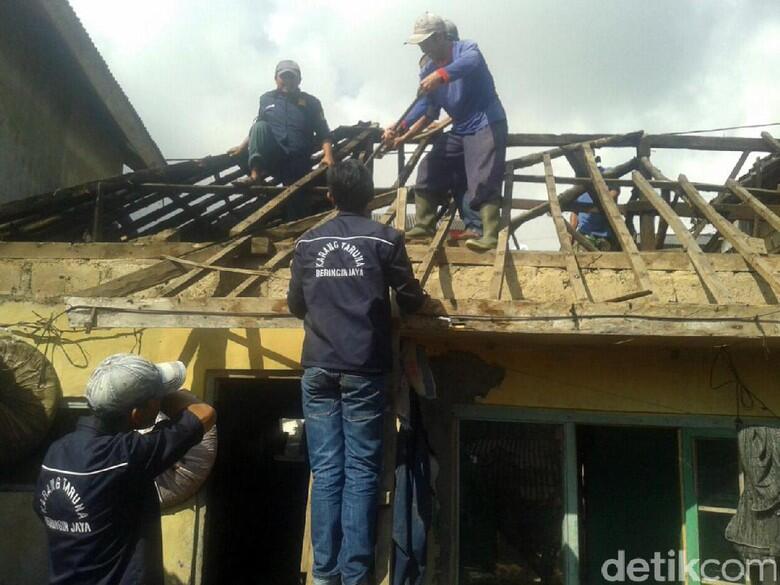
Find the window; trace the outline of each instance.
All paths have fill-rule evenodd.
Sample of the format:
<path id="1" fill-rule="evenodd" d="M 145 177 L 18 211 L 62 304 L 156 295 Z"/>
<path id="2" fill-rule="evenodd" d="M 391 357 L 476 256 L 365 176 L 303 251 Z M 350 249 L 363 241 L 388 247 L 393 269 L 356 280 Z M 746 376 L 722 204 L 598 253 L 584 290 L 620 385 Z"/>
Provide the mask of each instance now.
<path id="1" fill-rule="evenodd" d="M 739 555 L 724 536 L 726 527 L 735 514 L 740 494 L 740 475 L 737 442 L 734 432 L 699 431 L 683 430 L 683 442 L 682 457 L 685 509 L 686 557 L 688 564 L 698 559 L 694 566 L 696 570 L 689 578 L 689 583 L 696 585 L 700 583 L 746 583 Z"/>
<path id="2" fill-rule="evenodd" d="M 563 425 L 475 421 L 462 421 L 460 425 L 459 574 L 461 585 L 476 585 L 538 583 L 555 585 L 564 583 L 562 559 L 564 504 L 563 465 Z"/>

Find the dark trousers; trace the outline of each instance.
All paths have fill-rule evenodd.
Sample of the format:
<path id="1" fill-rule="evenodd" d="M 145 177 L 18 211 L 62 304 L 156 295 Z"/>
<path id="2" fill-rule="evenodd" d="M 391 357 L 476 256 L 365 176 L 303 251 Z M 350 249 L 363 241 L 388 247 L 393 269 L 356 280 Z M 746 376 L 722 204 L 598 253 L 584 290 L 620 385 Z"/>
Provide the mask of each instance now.
<path id="1" fill-rule="evenodd" d="M 503 120 L 489 125 L 470 135 L 443 134 L 435 141 L 432 149 L 420 163 L 415 190 L 437 203 L 442 203 L 445 195 L 452 193 L 458 203 L 461 215 L 467 229 L 473 229 L 481 234 L 482 226 L 478 211 L 486 203 L 500 200 L 502 183 L 505 169 L 507 133 L 507 122 Z"/>

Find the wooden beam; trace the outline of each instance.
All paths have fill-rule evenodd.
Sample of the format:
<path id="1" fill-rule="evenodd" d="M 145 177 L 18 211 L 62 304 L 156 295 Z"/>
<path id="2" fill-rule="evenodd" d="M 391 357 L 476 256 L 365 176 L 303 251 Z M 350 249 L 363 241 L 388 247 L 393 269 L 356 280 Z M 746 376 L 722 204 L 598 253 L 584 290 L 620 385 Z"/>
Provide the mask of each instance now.
<path id="1" fill-rule="evenodd" d="M 686 197 L 692 205 L 696 206 L 706 218 L 743 258 L 768 285 L 774 294 L 773 302 L 777 303 L 780 296 L 780 282 L 772 272 L 771 267 L 748 244 L 743 234 L 727 220 L 711 208 L 689 181 L 686 176 L 681 174 L 678 179 Z"/>
<path id="2" fill-rule="evenodd" d="M 780 217 L 774 212 L 733 179 L 729 179 L 726 184 L 731 192 L 745 203 L 775 231 L 780 231 Z"/>
<path id="3" fill-rule="evenodd" d="M 154 265 L 117 278 L 97 286 L 76 292 L 76 296 L 85 297 L 120 297 L 129 295 L 157 285 L 183 273 L 184 269 L 176 263 L 164 260 Z M 219 244 L 212 244 L 206 247 L 181 256 L 189 260 L 200 261 L 209 258 L 215 251 L 223 246 Z"/>
<path id="4" fill-rule="evenodd" d="M 749 155 L 751 151 L 744 151 L 741 154 L 737 162 L 728 176 L 727 180 L 736 178 Z M 708 223 L 700 218 L 691 228 L 691 232 L 697 239 Z M 712 206 L 715 206 L 722 202 L 727 200 L 729 196 L 729 191 L 722 191 L 708 203 Z"/>
<path id="5" fill-rule="evenodd" d="M 404 322 L 407 335 L 436 336 L 438 332 L 451 336 L 472 332 L 476 333 L 528 335 L 540 339 L 549 339 L 561 335 L 579 337 L 604 336 L 603 344 L 618 341 L 628 343 L 639 338 L 655 338 L 659 344 L 668 345 L 674 338 L 699 338 L 702 345 L 714 347 L 729 339 L 752 339 L 761 344 L 768 338 L 775 340 L 780 338 L 780 319 L 775 306 L 712 305 L 665 303 L 618 304 L 612 303 L 535 303 L 496 301 L 432 300 L 418 314 L 407 317 Z M 434 321 L 430 316 L 439 317 Z"/>
<path id="6" fill-rule="evenodd" d="M 628 342 L 637 338 L 656 339 L 657 343 L 667 345 L 675 339 L 686 339 L 712 347 L 727 339 L 780 340 L 780 318 L 774 305 L 747 306 L 743 305 L 656 303 L 631 304 L 591 303 L 494 301 L 484 300 L 429 300 L 419 313 L 404 318 L 404 333 L 415 336 L 456 335 L 471 333 L 529 335 L 541 340 L 555 337 L 579 339 L 603 337 L 603 343 Z M 280 327 L 300 329 L 302 322 L 289 315 L 285 299 L 250 298 L 158 299 L 104 299 L 71 297 L 65 299 L 71 327 L 83 327 L 95 320 L 95 327 L 234 328 L 263 328 Z"/>
<path id="7" fill-rule="evenodd" d="M 169 256 L 163 256 L 164 259 L 171 261 L 186 267 L 202 268 L 207 271 L 223 272 L 253 276 L 268 276 L 270 272 L 263 270 L 259 270 L 216 265 L 203 262 L 197 262 Z"/>
<path id="8" fill-rule="evenodd" d="M 738 160 L 734 166 L 729 174 L 728 179 L 736 179 L 738 176 L 744 164 L 751 153 L 752 152 L 747 150 L 742 152 Z"/>
<path id="9" fill-rule="evenodd" d="M 559 157 L 577 153 L 583 144 L 590 144 L 593 149 L 613 145 L 618 145 L 625 146 L 636 145 L 644 135 L 642 130 L 620 135 L 607 136 L 588 141 L 569 143 L 553 149 L 541 152 L 525 155 L 505 162 L 509 164 L 515 169 L 536 165 L 543 162 L 543 158 L 546 154 L 552 159 Z"/>
<path id="10" fill-rule="evenodd" d="M 210 269 L 198 266 L 192 269 L 168 283 L 159 294 L 160 297 L 170 297 L 179 293 L 196 282 L 208 273 Z M 203 264 L 210 265 L 214 265 L 226 259 L 228 259 L 240 251 L 244 245 L 249 243 L 250 236 L 243 236 L 228 242 L 225 246 L 203 261 Z"/>
<path id="11" fill-rule="evenodd" d="M 546 187 L 552 216 L 560 244 L 561 250 L 565 255 L 566 268 L 570 284 L 577 302 L 583 302 L 591 300 L 585 287 L 571 242 L 571 239 L 564 224 L 568 223 L 564 218 L 559 204 L 553 174 L 551 159 L 549 155 L 544 154 L 543 161 L 547 182 Z"/>
<path id="12" fill-rule="evenodd" d="M 211 297 L 187 300 L 162 298 L 146 299 L 124 298 L 94 298 L 73 297 L 65 299 L 68 309 L 69 324 L 74 327 L 84 327 L 92 324 L 96 327 L 135 327 L 142 323 L 147 323 L 154 327 L 177 328 L 214 328 L 220 317 L 224 319 L 222 328 L 236 327 L 257 328 L 301 328 L 302 322 L 289 313 L 285 299 L 235 298 L 230 299 Z"/>
<path id="13" fill-rule="evenodd" d="M 252 237 L 250 241 L 250 253 L 253 255 L 264 256 L 270 253 L 271 243 L 269 237 Z"/>
<path id="14" fill-rule="evenodd" d="M 395 205 L 395 210 L 394 227 L 401 231 L 405 231 L 406 227 L 408 196 L 408 189 L 405 187 L 398 187 Z"/>
<path id="15" fill-rule="evenodd" d="M 657 209 L 659 214 L 672 229 L 682 245 L 697 273 L 716 303 L 726 303 L 730 301 L 730 296 L 726 288 L 715 275 L 715 270 L 699 246 L 696 240 L 672 209 L 668 203 L 655 192 L 645 178 L 639 173 L 635 171 L 633 175 L 633 179 L 639 192 Z"/>
<path id="16" fill-rule="evenodd" d="M 432 270 L 434 261 L 439 252 L 441 247 L 445 240 L 455 215 L 457 207 L 454 201 L 451 202 L 448 210 L 446 219 L 441 221 L 433 238 L 426 254 L 415 271 L 416 278 L 420 281 L 420 284 L 423 288 Z"/>
<path id="17" fill-rule="evenodd" d="M 760 138 L 751 138 L 687 135 L 651 134 L 645 136 L 649 147 L 657 149 L 686 149 L 716 151 L 737 151 L 752 150 L 758 152 L 771 152 L 770 147 Z M 615 134 L 553 134 L 509 133 L 507 147 L 557 147 L 577 143 L 591 142 L 595 140 L 619 136 Z M 637 143 L 628 141 L 623 144 L 612 144 L 611 147 L 626 147 L 635 148 Z"/>
<path id="18" fill-rule="evenodd" d="M 607 219 L 624 252 L 626 252 L 632 267 L 639 291 L 649 291 L 648 300 L 655 300 L 655 296 L 652 292 L 652 284 L 650 280 L 646 265 L 639 252 L 633 239 L 628 231 L 624 220 L 619 211 L 616 203 L 610 194 L 598 168 L 592 150 L 587 145 L 582 148 L 590 176 L 593 182 L 595 192 Z"/>
<path id="19" fill-rule="evenodd" d="M 302 188 L 316 178 L 325 173 L 327 166 L 320 166 L 292 184 L 281 193 L 275 197 L 258 210 L 232 227 L 229 232 L 231 237 L 242 235 L 269 217 L 282 207 L 288 200 Z M 337 160 L 350 154 L 354 148 L 369 136 L 370 131 L 363 131 L 354 138 L 349 141 L 344 147 L 338 150 L 335 156 Z"/>
<path id="20" fill-rule="evenodd" d="M 668 223 L 661 218 L 658 223 L 658 227 L 655 239 L 656 249 L 663 249 L 664 247 L 668 229 Z M 661 194 L 661 198 L 674 209 L 676 208 L 678 195 L 675 192 L 675 200 L 672 202 L 670 192 L 668 189 L 662 189 Z"/>
<path id="21" fill-rule="evenodd" d="M 251 291 L 277 269 L 281 268 L 285 263 L 289 264 L 291 258 L 294 252 L 294 246 L 280 247 L 277 251 L 263 266 L 264 274 L 251 276 L 240 283 L 226 296 L 229 298 L 236 298 L 241 296 L 248 291 Z"/>
<path id="22" fill-rule="evenodd" d="M 691 271 L 693 268 L 686 253 L 679 248 L 660 251 L 641 252 L 649 271 Z M 581 270 L 630 270 L 631 266 L 627 255 L 621 251 L 606 253 L 599 251 L 576 253 Z M 508 261 L 512 262 L 515 267 L 525 267 L 565 269 L 565 256 L 562 252 L 542 251 L 523 251 L 513 250 L 509 255 Z M 495 257 L 495 251 L 476 252 L 464 247 L 443 246 L 438 261 L 460 266 L 493 266 Z M 751 271 L 751 267 L 737 254 L 706 253 L 708 259 L 717 272 L 724 272 L 727 279 L 730 273 L 742 273 Z M 407 250 L 412 262 L 420 262 L 429 249 L 426 245 L 408 244 Z M 780 273 L 780 255 L 768 255 L 764 259 L 771 267 L 773 272 Z"/>
<path id="23" fill-rule="evenodd" d="M 501 297 L 506 269 L 507 253 L 509 245 L 509 236 L 513 231 L 511 224 L 511 213 L 513 182 L 511 178 L 513 171 L 512 165 L 508 163 L 505 168 L 504 189 L 500 221 L 501 227 L 499 231 L 492 277 L 489 289 L 489 298 L 494 299 L 500 299 Z"/>
<path id="24" fill-rule="evenodd" d="M 558 176 L 554 177 L 557 184 L 561 184 L 589 186 L 590 182 L 589 178 L 585 177 L 565 177 Z M 529 175 L 521 174 L 512 176 L 515 182 L 534 183 L 545 184 L 545 179 L 543 175 Z M 693 185 L 700 191 L 725 192 L 726 188 L 724 184 L 694 182 Z M 780 197 L 780 190 L 749 187 L 748 190 L 755 195 Z M 611 187 L 633 187 L 632 181 L 628 179 L 605 178 L 605 183 Z M 654 179 L 649 182 L 654 188 L 669 189 L 673 189 L 677 188 L 677 182 L 669 180 L 658 180 Z"/>
<path id="25" fill-rule="evenodd" d="M 769 147 L 771 152 L 780 153 L 780 142 L 776 139 L 767 131 L 761 131 L 761 137 L 764 143 Z"/>
<path id="26" fill-rule="evenodd" d="M 144 243 L 86 243 L 34 242 L 0 242 L 0 258 L 41 259 L 144 259 L 157 259 L 162 255 L 181 256 L 211 245 L 210 243 L 182 243 L 166 242 Z"/>

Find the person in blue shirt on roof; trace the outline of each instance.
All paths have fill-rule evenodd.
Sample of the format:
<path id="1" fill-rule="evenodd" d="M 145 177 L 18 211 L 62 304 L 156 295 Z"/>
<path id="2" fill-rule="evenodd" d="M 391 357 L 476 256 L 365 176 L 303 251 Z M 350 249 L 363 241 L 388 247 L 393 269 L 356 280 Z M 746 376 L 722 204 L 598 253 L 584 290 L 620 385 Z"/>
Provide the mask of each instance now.
<path id="1" fill-rule="evenodd" d="M 35 489 L 34 508 L 46 528 L 49 548 L 49 583 L 60 585 L 164 585 L 160 504 L 154 478 L 175 464 L 215 424 L 216 414 L 213 408 L 181 388 L 186 376 L 186 367 L 180 362 L 155 363 L 134 354 L 115 354 L 100 363 L 87 382 L 86 396 L 92 415 L 79 420 L 76 430 L 54 442 L 45 455 Z M 170 418 L 144 435 L 135 431 L 153 425 L 160 410 Z"/>
<path id="2" fill-rule="evenodd" d="M 615 237 L 606 217 L 595 204 L 590 193 L 585 192 L 576 199 L 577 204 L 589 205 L 589 209 L 572 213 L 570 219 L 570 223 L 577 231 L 583 235 L 600 251 L 609 251 L 616 249 L 615 242 Z M 616 201 L 620 193 L 618 188 L 612 188 L 609 193 Z M 603 174 L 603 167 L 599 164 L 598 168 Z M 597 156 L 596 161 L 600 163 L 601 159 Z"/>
<path id="3" fill-rule="evenodd" d="M 265 93 L 260 97 L 258 114 L 247 136 L 241 144 L 228 150 L 228 154 L 235 156 L 246 154 L 250 177 L 235 183 L 242 185 L 252 185 L 258 183 L 264 174 L 270 175 L 285 185 L 290 185 L 312 170 L 311 155 L 321 147 L 323 154 L 322 163 L 329 166 L 334 163 L 331 133 L 320 101 L 316 97 L 300 90 L 302 76 L 299 65 L 293 60 L 281 60 L 275 68 L 276 89 Z M 285 217 L 289 221 L 308 215 L 310 211 L 308 204 L 309 193 L 303 190 L 290 199 L 285 208 Z"/>
<path id="4" fill-rule="evenodd" d="M 406 235 L 411 238 L 430 237 L 434 232 L 438 205 L 445 203 L 451 191 L 457 200 L 466 229 L 461 235 L 470 249 L 488 250 L 496 247 L 500 210 L 501 184 L 503 179 L 508 129 L 505 111 L 497 94 L 493 78 L 476 42 L 466 40 L 450 41 L 445 20 L 428 12 L 416 21 L 413 34 L 406 43 L 417 44 L 430 59 L 420 70 L 420 98 L 398 127 L 385 129 L 383 138 L 386 144 L 396 147 L 412 138 L 438 117 L 442 107 L 453 120 L 453 130 L 440 136 L 421 163 L 415 188 L 416 224 Z"/>

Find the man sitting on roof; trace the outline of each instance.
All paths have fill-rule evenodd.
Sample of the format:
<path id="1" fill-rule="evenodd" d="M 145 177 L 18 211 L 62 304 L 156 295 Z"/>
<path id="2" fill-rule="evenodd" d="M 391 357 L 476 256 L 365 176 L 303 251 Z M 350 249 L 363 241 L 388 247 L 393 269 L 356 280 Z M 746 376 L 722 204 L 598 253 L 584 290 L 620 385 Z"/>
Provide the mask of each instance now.
<path id="1" fill-rule="evenodd" d="M 258 115 L 248 135 L 241 144 L 229 150 L 227 154 L 236 155 L 246 151 L 248 155 L 249 178 L 240 183 L 252 185 L 260 181 L 264 173 L 273 176 L 285 185 L 290 185 L 312 170 L 311 156 L 320 144 L 323 152 L 322 163 L 329 166 L 333 163 L 333 158 L 331 134 L 320 101 L 315 97 L 300 90 L 301 74 L 298 64 L 288 59 L 278 62 L 275 72 L 276 89 L 263 94 L 260 98 Z M 306 191 L 300 191 L 287 202 L 286 219 L 293 220 L 309 214 Z"/>
<path id="2" fill-rule="evenodd" d="M 590 193 L 586 191 L 576 199 L 576 203 L 592 206 L 585 211 L 572 212 L 570 222 L 577 232 L 582 233 L 599 251 L 610 251 L 618 248 L 615 242 L 615 237 L 606 217 L 596 205 Z M 619 188 L 613 188 L 609 190 L 609 195 L 617 201 L 619 194 Z M 603 167 L 599 165 L 599 171 L 603 173 Z M 597 162 L 600 162 L 600 157 L 596 157 Z"/>
<path id="3" fill-rule="evenodd" d="M 501 187 L 504 173 L 507 133 L 506 116 L 485 60 L 475 41 L 449 41 L 445 21 L 438 16 L 427 13 L 415 22 L 414 33 L 407 42 L 418 45 L 432 60 L 421 69 L 419 92 L 423 95 L 400 125 L 401 135 L 398 128 L 387 128 L 384 134 L 385 143 L 397 146 L 409 140 L 435 119 L 443 107 L 453 120 L 453 129 L 435 140 L 432 151 L 421 162 L 415 189 L 416 225 L 407 234 L 409 238 L 433 236 L 437 216 L 436 207 L 447 199 L 449 190 L 453 192 L 465 217 L 466 230 L 463 235 L 468 247 L 477 250 L 487 250 L 496 247 L 500 209 Z"/>

